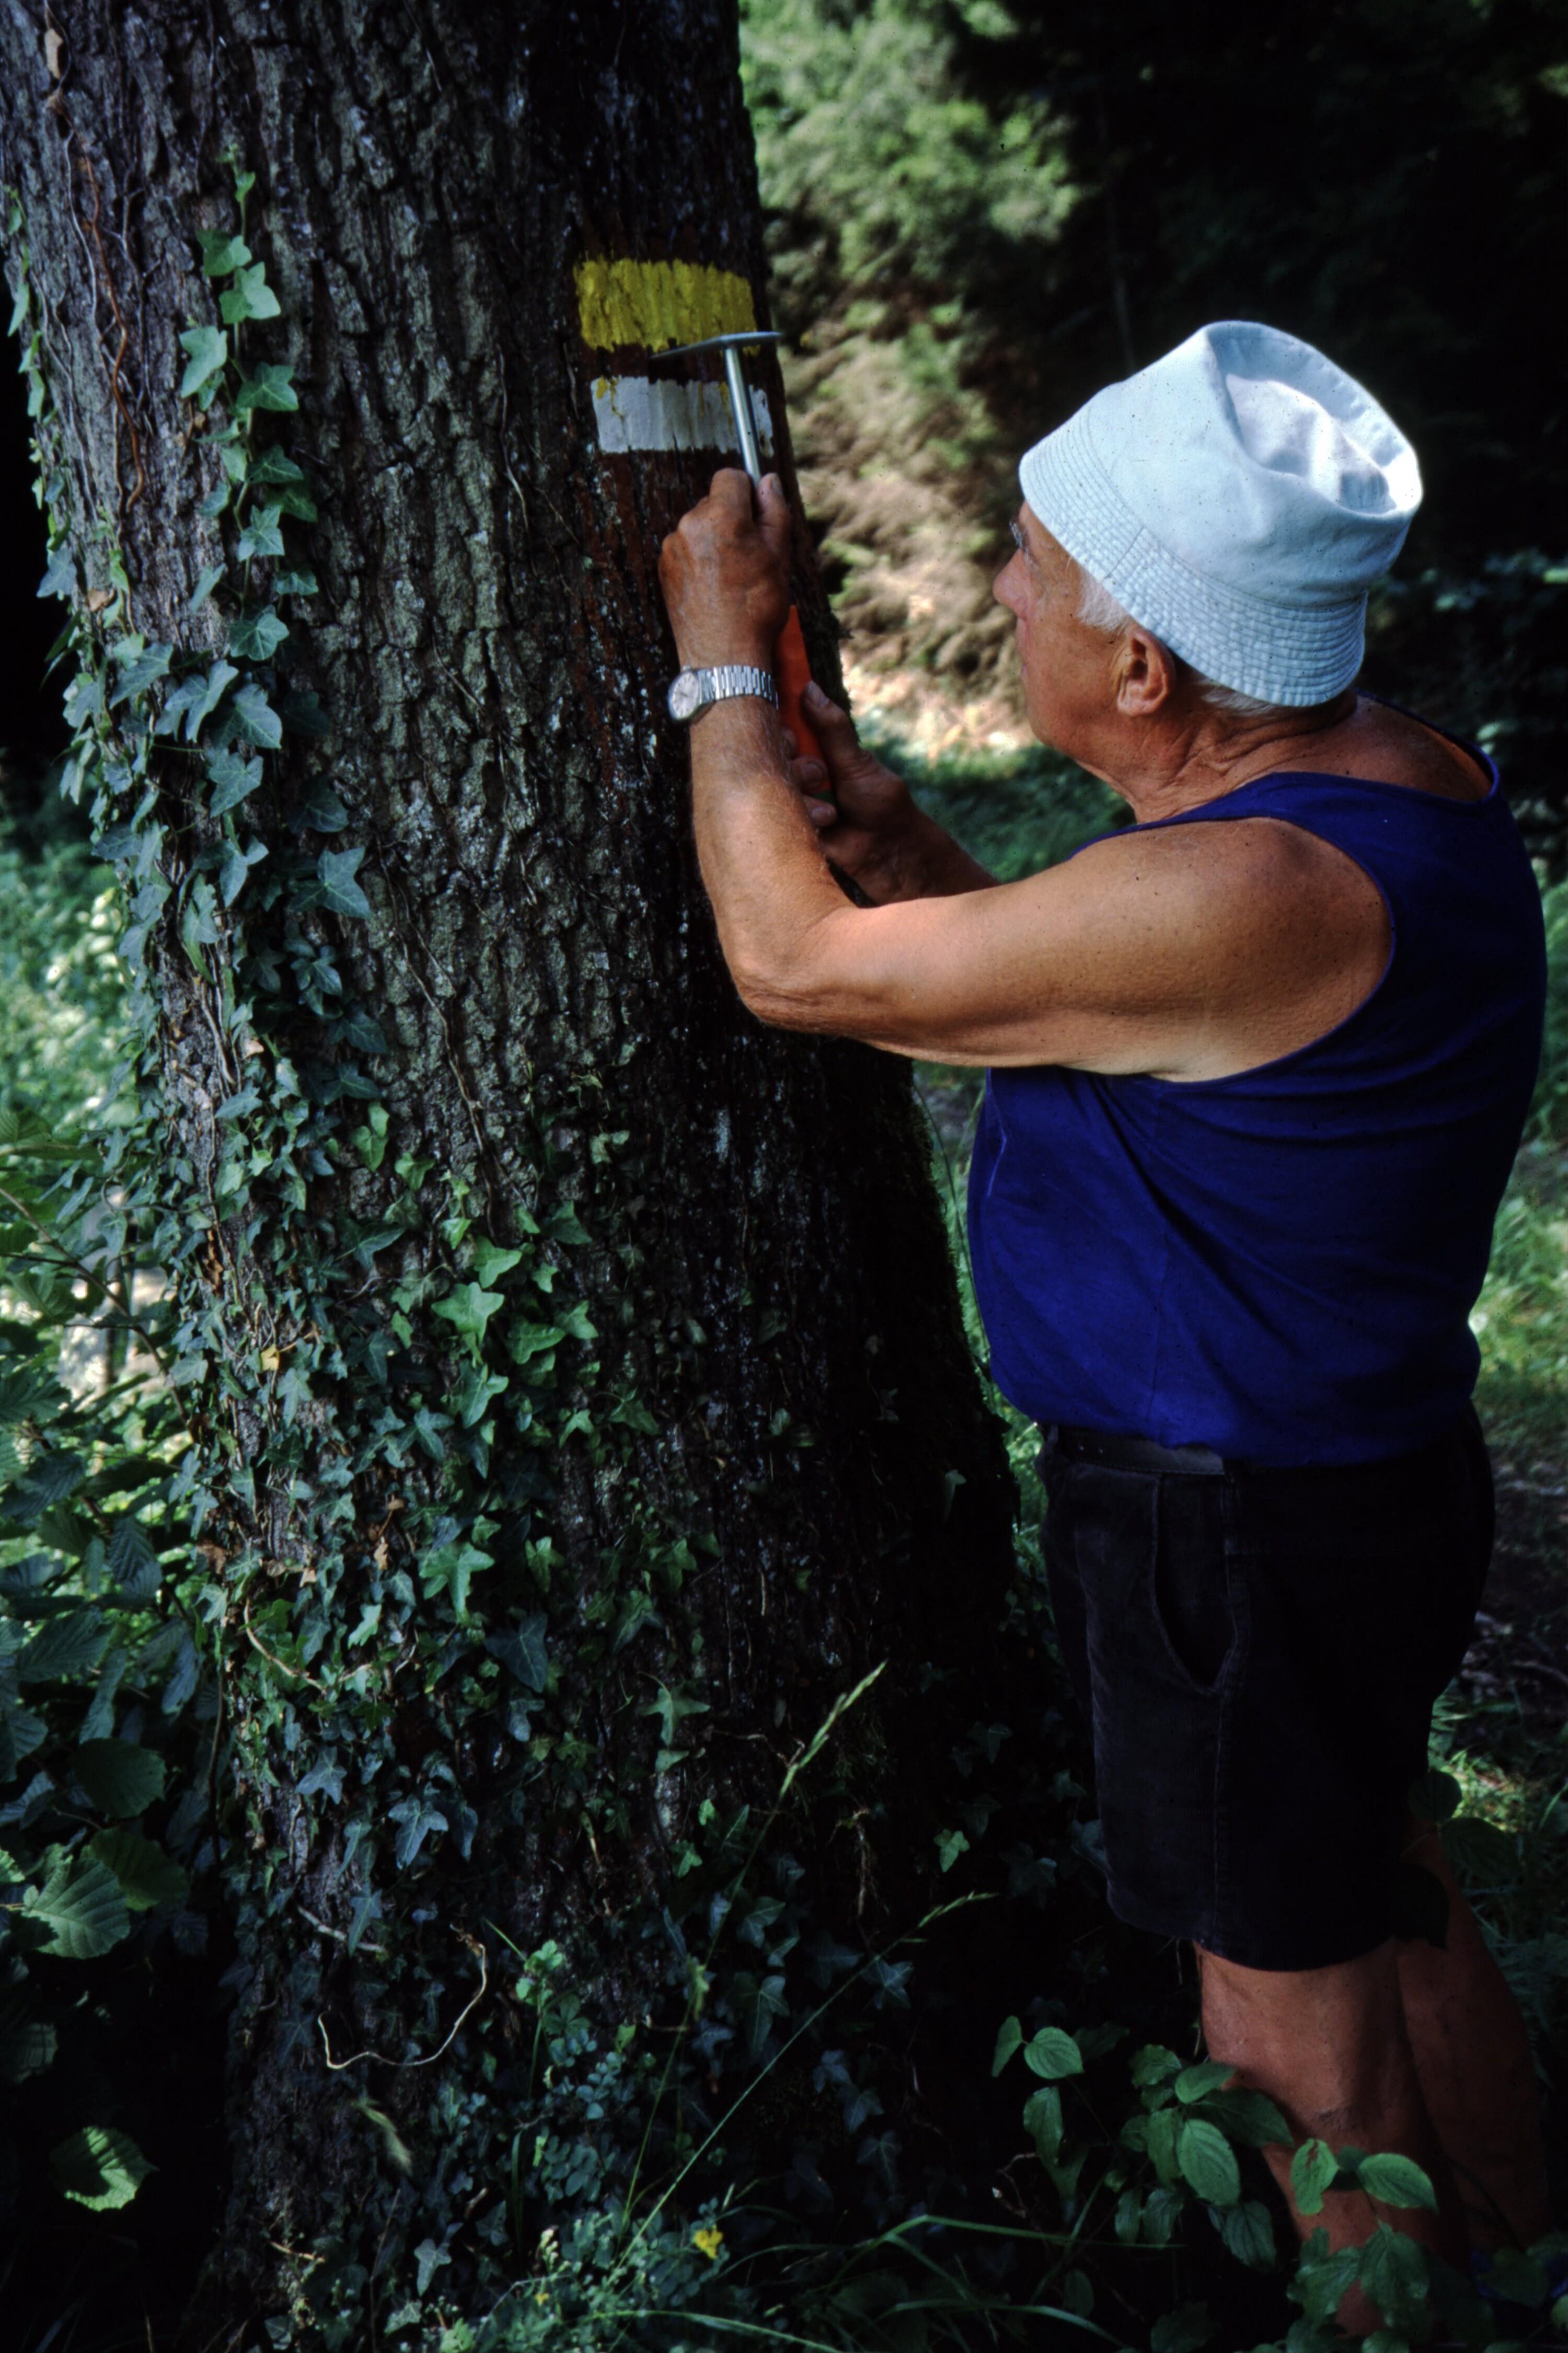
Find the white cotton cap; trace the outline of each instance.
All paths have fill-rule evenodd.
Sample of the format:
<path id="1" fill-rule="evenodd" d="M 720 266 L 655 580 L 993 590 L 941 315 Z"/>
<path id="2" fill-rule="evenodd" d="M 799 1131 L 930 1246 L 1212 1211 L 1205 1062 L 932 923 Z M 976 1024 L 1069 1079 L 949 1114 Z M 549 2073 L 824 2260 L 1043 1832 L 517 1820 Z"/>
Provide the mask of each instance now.
<path id="1" fill-rule="evenodd" d="M 1262 324 L 1227 321 L 1205 327 L 1157 362 L 1102 391 L 1025 455 L 1018 470 L 1025 499 L 1041 523 L 1131 616 L 1208 679 L 1241 693 L 1280 705 L 1305 706 L 1330 699 L 1352 681 L 1362 663 L 1367 588 L 1395 559 L 1422 496 L 1418 461 L 1410 443 L 1367 391 L 1310 344 Z"/>

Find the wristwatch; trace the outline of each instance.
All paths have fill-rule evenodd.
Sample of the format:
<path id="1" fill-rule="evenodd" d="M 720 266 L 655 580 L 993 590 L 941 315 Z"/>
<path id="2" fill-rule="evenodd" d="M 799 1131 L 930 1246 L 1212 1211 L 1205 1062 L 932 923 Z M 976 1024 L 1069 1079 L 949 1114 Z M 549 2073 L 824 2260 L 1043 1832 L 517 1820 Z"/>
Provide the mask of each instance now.
<path id="1" fill-rule="evenodd" d="M 689 725 L 706 709 L 721 701 L 745 696 L 762 697 L 777 708 L 779 701 L 777 684 L 771 671 L 752 665 L 728 664 L 707 668 L 683 668 L 677 675 L 668 688 L 668 707 L 671 716 L 679 724 Z"/>

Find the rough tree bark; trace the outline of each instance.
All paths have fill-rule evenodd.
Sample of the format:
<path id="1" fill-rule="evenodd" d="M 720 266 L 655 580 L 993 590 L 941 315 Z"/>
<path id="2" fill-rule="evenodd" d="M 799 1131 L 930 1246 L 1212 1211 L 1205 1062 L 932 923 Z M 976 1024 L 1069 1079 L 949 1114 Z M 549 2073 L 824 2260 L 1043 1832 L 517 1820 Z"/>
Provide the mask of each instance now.
<path id="1" fill-rule="evenodd" d="M 372 2313 L 405 2287 L 414 2242 L 435 2238 L 448 2313 L 475 2293 L 471 2219 L 485 2204 L 483 2089 L 519 2029 L 500 1988 L 502 1945 L 564 1944 L 584 1998 L 613 2023 L 657 2004 L 670 1950 L 657 1924 L 701 1804 L 764 1799 L 831 1700 L 886 1655 L 895 1663 L 852 1721 L 851 1805 L 823 1823 L 820 1917 L 861 1940 L 897 1912 L 920 1776 L 906 1769 L 921 1662 L 961 1660 L 993 1617 L 1007 1551 L 1006 1472 L 972 1371 L 906 1071 L 864 1050 L 767 1034 L 740 1010 L 721 964 L 689 847 L 682 740 L 662 715 L 670 656 L 654 576 L 658 536 L 704 486 L 717 449 L 614 450 L 593 394 L 604 377 L 680 377 L 650 351 L 648 301 L 699 289 L 666 336 L 728 322 L 712 276 L 617 277 L 623 260 L 730 273 L 765 314 L 759 216 L 731 0 L 606 0 L 580 7 L 440 0 L 0 0 L 0 174 L 18 193 L 89 603 L 118 547 L 136 630 L 183 653 L 222 647 L 221 597 L 186 617 L 202 567 L 232 551 L 232 522 L 199 512 L 220 474 L 179 385 L 182 330 L 216 315 L 194 237 L 234 227 L 228 154 L 258 177 L 251 212 L 282 316 L 245 328 L 254 357 L 292 362 L 301 407 L 286 429 L 322 512 L 305 537 L 321 594 L 289 611 L 288 689 L 321 697 L 331 742 L 287 742 L 251 807 L 277 869 L 324 776 L 344 808 L 371 920 L 292 916 L 380 1024 L 387 1051 L 369 1061 L 385 1135 L 319 1152 L 290 1197 L 330 1260 L 394 1229 L 306 1296 L 270 1180 L 207 1222 L 183 1271 L 198 1446 L 222 1465 L 204 1530 L 221 1597 L 229 1873 L 241 1936 L 231 2085 L 234 2188 L 202 2309 L 210 2325 L 308 2308 L 324 2248 Z M 198 960 L 177 942 L 194 860 L 219 836 L 185 790 L 190 754 L 155 745 L 168 903 L 149 935 L 174 1198 L 197 1202 L 250 1113 L 217 1114 L 289 1042 L 221 910 Z M 580 1318 L 542 1356 L 555 1383 L 468 1426 L 451 1404 L 466 1359 L 427 1303 L 465 1273 L 501 1285 L 495 1252 L 533 1248 Z M 397 1645 L 344 1644 L 425 1549 L 488 1549 L 466 1601 L 435 1587 L 400 1618 Z M 327 2067 L 322 2049 L 428 2055 L 470 1992 L 482 1945 L 489 1991 L 435 2070 Z M 550 1657 L 516 1683 L 535 1719 L 507 1736 L 482 1645 L 511 1660 Z M 800 590 L 820 675 L 835 675 L 831 637 L 804 540 Z M 391 1855 L 393 1801 L 433 1817 L 405 1865 Z M 421 1228 L 392 1171 L 423 1161 L 434 1212 Z M 414 2191 L 391 2165 L 367 2100 L 414 2150 Z M 777 371 L 763 365 L 782 467 L 792 481 Z M 378 1451 L 366 1434 L 384 1398 L 405 1434 Z M 289 1646 L 323 1607 L 333 1630 Z"/>

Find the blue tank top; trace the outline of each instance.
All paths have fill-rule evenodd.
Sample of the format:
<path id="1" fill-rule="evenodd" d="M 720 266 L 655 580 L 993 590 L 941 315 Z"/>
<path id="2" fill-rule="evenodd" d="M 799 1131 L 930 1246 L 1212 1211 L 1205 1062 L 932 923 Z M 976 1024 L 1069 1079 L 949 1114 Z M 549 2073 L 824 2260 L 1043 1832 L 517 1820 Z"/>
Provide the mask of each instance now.
<path id="1" fill-rule="evenodd" d="M 1456 1419 L 1473 1389 L 1479 1355 L 1468 1321 L 1487 1268 L 1492 1226 L 1527 1113 L 1540 1052 L 1546 982 L 1539 890 L 1490 762 L 1488 797 L 1468 802 L 1376 781 L 1306 772 L 1273 774 L 1160 824 L 1280 818 L 1329 841 L 1360 864 L 1384 895 L 1393 936 L 1382 982 L 1348 1018 L 1310 1045 L 1265 1065 L 1216 1080 L 1183 1082 L 1044 1066 L 989 1072 L 970 1178 L 969 1216 L 975 1287 L 998 1386 L 1031 1419 L 1133 1434 L 1281 1465 L 1370 1461 L 1424 1444 Z"/>

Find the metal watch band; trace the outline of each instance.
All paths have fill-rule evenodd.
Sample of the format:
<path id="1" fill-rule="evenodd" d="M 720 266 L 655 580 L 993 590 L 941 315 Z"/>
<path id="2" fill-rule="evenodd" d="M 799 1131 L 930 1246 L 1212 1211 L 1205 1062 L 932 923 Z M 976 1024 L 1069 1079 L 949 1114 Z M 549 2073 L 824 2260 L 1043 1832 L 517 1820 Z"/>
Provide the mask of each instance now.
<path id="1" fill-rule="evenodd" d="M 778 707 L 778 690 L 773 672 L 753 665 L 727 664 L 682 670 L 671 685 L 668 701 L 672 716 L 687 724 L 717 702 L 742 697 L 759 697 Z"/>

